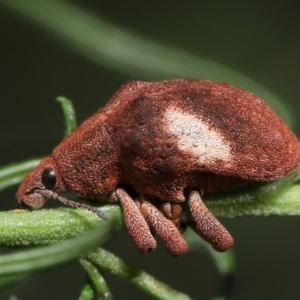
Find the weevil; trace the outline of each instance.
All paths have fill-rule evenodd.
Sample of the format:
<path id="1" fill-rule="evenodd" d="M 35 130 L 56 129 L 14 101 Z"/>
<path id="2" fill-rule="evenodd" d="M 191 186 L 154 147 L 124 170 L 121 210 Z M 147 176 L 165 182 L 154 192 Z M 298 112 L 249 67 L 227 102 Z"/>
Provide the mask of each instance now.
<path id="1" fill-rule="evenodd" d="M 252 183 L 275 180 L 292 172 L 298 166 L 300 159 L 300 147 L 296 137 L 269 105 L 255 95 L 242 89 L 223 83 L 209 81 L 176 79 L 168 81 L 152 82 L 131 81 L 122 86 L 104 107 L 100 109 L 60 143 L 48 158 L 44 159 L 22 182 L 17 193 L 18 204 L 36 208 L 41 207 L 47 199 L 53 198 L 73 207 L 82 207 L 95 212 L 101 217 L 108 218 L 107 214 L 91 206 L 67 199 L 68 195 L 91 199 L 99 199 L 104 195 L 111 201 L 117 201 L 122 207 L 126 227 L 139 251 L 146 253 L 156 248 L 155 234 L 162 240 L 170 253 L 176 257 L 188 251 L 188 246 L 181 233 L 181 204 L 186 201 L 193 218 L 193 226 L 197 233 L 208 242 L 218 251 L 225 251 L 233 245 L 233 238 L 208 209 L 202 199 L 204 194 L 232 190 Z"/>

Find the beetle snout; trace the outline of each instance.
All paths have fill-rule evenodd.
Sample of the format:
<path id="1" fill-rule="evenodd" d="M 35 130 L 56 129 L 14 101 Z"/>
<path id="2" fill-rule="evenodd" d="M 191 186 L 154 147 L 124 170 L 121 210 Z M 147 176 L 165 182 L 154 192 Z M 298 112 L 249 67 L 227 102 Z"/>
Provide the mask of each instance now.
<path id="1" fill-rule="evenodd" d="M 45 201 L 44 197 L 38 193 L 33 192 L 29 194 L 25 194 L 23 195 L 18 191 L 16 195 L 16 197 L 18 204 L 19 208 L 31 208 L 36 209 L 41 207 L 44 205 Z"/>

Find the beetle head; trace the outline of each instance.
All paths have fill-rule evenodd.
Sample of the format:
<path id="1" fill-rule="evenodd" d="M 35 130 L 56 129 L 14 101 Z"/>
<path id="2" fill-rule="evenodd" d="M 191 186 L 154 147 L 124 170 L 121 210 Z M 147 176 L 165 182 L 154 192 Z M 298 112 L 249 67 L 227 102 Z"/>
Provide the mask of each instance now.
<path id="1" fill-rule="evenodd" d="M 21 184 L 16 195 L 17 200 L 20 207 L 40 208 L 44 204 L 47 199 L 52 197 L 53 192 L 61 193 L 67 190 L 61 176 L 58 168 L 53 158 L 52 157 L 48 157 L 41 162 L 38 166 L 27 175 Z"/>

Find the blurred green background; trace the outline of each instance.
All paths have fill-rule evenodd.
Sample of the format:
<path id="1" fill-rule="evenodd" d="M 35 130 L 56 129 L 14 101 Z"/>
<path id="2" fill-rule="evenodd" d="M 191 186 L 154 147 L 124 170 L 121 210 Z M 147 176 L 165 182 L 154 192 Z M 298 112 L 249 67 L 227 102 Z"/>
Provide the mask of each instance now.
<path id="1" fill-rule="evenodd" d="M 171 1 L 88 1 L 69 1 L 101 17 L 123 30 L 127 30 L 153 42 L 209 59 L 218 65 L 227 67 L 249 77 L 276 94 L 294 115 L 294 129 L 299 137 L 300 125 L 298 117 L 300 90 L 298 86 L 300 67 L 300 31 L 299 4 L 295 1 L 193 1 L 185 2 L 177 0 Z M 163 75 L 156 77 L 141 68 L 139 76 L 128 67 L 118 69 L 119 61 L 110 67 L 108 63 L 98 64 L 64 45 L 55 34 L 47 34 L 41 24 L 33 23 L 1 5 L 0 10 L 0 134 L 1 146 L 0 165 L 48 154 L 62 139 L 64 132 L 64 123 L 60 106 L 54 100 L 59 94 L 72 98 L 80 123 L 105 103 L 121 84 L 130 79 L 153 80 L 162 79 Z M 250 217 L 221 220 L 235 238 L 234 254 L 236 258 L 237 270 L 231 299 L 300 299 L 300 264 L 298 252 L 300 245 L 300 217 Z M 194 299 L 210 299 L 218 294 L 220 279 L 209 257 L 203 252 L 192 252 L 180 258 L 170 258 L 161 244 L 156 251 L 146 256 L 139 254 L 124 230 L 107 248 L 138 266 L 177 289 L 190 295 Z M 63 268 L 34 276 L 19 286 L 0 293 L 0 299 L 7 299 L 13 292 L 22 299 L 56 299 L 77 299 L 86 276 L 78 265 L 74 264 Z M 140 292 L 114 276 L 106 274 L 116 299 L 149 299 Z M 1 210 L 15 208 L 15 187 L 1 194 Z M 234 80 L 220 73 L 217 79 L 238 85 Z M 124 39 L 124 46 L 130 46 L 131 41 Z M 200 70 L 200 74 L 209 74 L 210 70 Z M 133 57 L 132 68 L 136 64 Z M 147 52 L 146 46 L 142 51 Z"/>

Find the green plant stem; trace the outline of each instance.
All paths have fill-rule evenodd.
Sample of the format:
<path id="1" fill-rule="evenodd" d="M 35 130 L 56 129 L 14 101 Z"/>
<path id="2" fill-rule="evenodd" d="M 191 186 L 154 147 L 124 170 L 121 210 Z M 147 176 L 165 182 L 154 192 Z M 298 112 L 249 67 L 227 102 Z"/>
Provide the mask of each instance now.
<path id="1" fill-rule="evenodd" d="M 94 292 L 92 287 L 91 284 L 85 284 L 82 290 L 80 295 L 79 300 L 93 300 L 94 298 Z"/>
<path id="2" fill-rule="evenodd" d="M 189 300 L 190 298 L 186 295 L 172 289 L 167 285 L 157 280 L 153 277 L 145 272 L 137 268 L 132 265 L 125 262 L 123 260 L 111 253 L 99 248 L 98 250 L 87 255 L 88 259 L 94 263 L 108 270 L 113 274 L 117 275 L 125 279 L 132 284 L 141 290 L 150 295 L 155 299 L 166 300 L 172 299 L 173 300 Z"/>
<path id="3" fill-rule="evenodd" d="M 82 209 L 63 208 L 51 209 L 45 209 L 34 211 L 19 210 L 4 212 L 0 212 L 0 246 L 26 246 L 47 245 L 73 238 L 79 234 L 83 233 L 92 228 L 97 226 L 99 233 L 103 242 L 108 240 L 123 226 L 123 222 L 120 208 L 116 205 L 106 205 L 103 209 L 111 216 L 109 221 L 101 219 L 93 213 Z"/>
<path id="4" fill-rule="evenodd" d="M 73 237 L 98 224 L 104 228 L 109 227 L 111 235 L 122 227 L 122 213 L 118 205 L 106 205 L 100 208 L 108 212 L 111 218 L 109 221 L 101 219 L 92 213 L 79 209 L 66 208 L 54 209 L 47 209 L 29 212 L 19 210 L 7 212 L 0 212 L 0 245 L 5 246 L 22 246 L 47 244 Z M 227 199 L 210 200 L 205 203 L 208 207 L 216 216 L 225 217 L 245 216 L 254 215 L 300 215 L 300 205 L 299 201 L 300 195 L 300 185 L 296 185 L 287 187 L 271 196 L 267 200 L 254 198 L 250 200 L 247 197 L 243 198 L 232 196 L 231 200 Z M 252 193 L 247 195 L 251 197 Z M 187 214 L 187 218 L 191 217 Z"/>
<path id="5" fill-rule="evenodd" d="M 240 190 L 222 194 L 210 195 L 206 198 L 206 204 L 211 211 L 216 215 L 220 217 L 255 216 L 282 215 L 300 215 L 300 184 L 294 184 L 300 177 L 300 166 L 293 173 L 279 180 L 271 182 L 258 184 L 240 189 Z"/>
<path id="6" fill-rule="evenodd" d="M 112 204 L 101 207 L 110 215 L 111 220 L 107 221 L 99 218 L 94 214 L 81 209 L 76 209 L 67 208 L 40 210 L 31 212 L 20 210 L 5 212 L 0 212 L 0 245 L 10 246 L 25 245 L 36 245 L 47 244 L 67 239 L 75 236 L 98 224 L 106 228 L 110 228 L 110 234 L 122 228 L 123 220 L 121 211 L 118 205 Z M 255 215 L 300 215 L 300 185 L 291 185 L 299 178 L 300 172 L 298 168 L 293 174 L 275 182 L 268 183 L 257 186 L 244 188 L 237 192 L 232 192 L 215 195 L 205 195 L 204 199 L 208 207 L 216 216 L 223 217 L 229 217 Z M 3 174 L 8 174 L 12 180 L 20 178 L 20 170 L 13 165 L 11 172 L 8 167 L 0 170 L 0 174 L 4 170 Z M 31 163 L 36 165 L 36 159 Z"/>
<path id="7" fill-rule="evenodd" d="M 90 261 L 86 259 L 80 259 L 80 263 L 87 273 L 89 277 L 89 279 L 92 285 L 95 292 L 95 294 L 98 300 L 113 300 L 112 294 L 111 293 L 109 289 L 103 276 L 95 265 Z"/>

